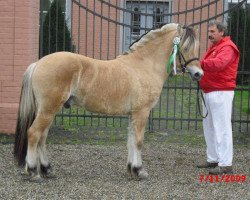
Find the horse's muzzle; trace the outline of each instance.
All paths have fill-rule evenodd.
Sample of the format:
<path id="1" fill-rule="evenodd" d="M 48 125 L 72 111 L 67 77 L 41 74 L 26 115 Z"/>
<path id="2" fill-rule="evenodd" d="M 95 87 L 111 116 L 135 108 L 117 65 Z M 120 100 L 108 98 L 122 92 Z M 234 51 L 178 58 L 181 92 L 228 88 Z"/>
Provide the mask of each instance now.
<path id="1" fill-rule="evenodd" d="M 202 69 L 195 66 L 190 67 L 189 65 L 187 68 L 187 69 L 190 74 L 191 77 L 193 81 L 199 81 L 202 77 L 204 74 L 203 70 Z"/>

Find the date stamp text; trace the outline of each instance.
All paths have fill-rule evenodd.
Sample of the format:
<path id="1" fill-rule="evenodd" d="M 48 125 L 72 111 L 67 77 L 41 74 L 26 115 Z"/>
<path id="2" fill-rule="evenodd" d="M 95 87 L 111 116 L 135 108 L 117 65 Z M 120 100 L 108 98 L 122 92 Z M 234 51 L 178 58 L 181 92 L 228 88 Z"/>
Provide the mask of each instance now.
<path id="1" fill-rule="evenodd" d="M 204 183 L 208 182 L 212 183 L 227 182 L 235 182 L 242 183 L 246 181 L 247 177 L 246 175 L 236 174 L 226 174 L 222 175 L 200 175 L 199 177 L 200 183 Z"/>

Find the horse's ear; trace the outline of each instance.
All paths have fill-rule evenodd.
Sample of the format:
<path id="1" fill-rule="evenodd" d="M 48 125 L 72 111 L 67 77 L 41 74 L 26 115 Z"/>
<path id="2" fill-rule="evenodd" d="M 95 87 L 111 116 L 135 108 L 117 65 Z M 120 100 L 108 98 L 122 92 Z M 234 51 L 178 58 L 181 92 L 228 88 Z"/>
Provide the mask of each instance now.
<path id="1" fill-rule="evenodd" d="M 199 33 L 200 31 L 198 26 L 196 26 L 193 28 L 196 36 L 197 38 L 199 35 Z"/>
<path id="2" fill-rule="evenodd" d="M 180 24 L 177 26 L 177 32 L 179 35 L 183 35 L 184 29 L 183 31 L 184 26 Z"/>

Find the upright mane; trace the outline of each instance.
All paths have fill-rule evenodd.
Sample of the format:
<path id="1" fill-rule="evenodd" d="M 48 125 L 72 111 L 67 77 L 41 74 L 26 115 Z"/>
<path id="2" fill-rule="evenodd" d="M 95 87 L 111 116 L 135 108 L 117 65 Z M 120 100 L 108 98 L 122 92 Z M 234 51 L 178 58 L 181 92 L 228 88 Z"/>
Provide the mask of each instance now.
<path id="1" fill-rule="evenodd" d="M 199 45 L 198 38 L 198 37 L 194 28 L 189 26 L 183 26 L 180 31 L 181 40 L 180 47 L 182 48 L 183 52 L 187 52 L 188 51 L 193 50 L 192 54 L 197 54 L 194 52 L 198 52 Z"/>
<path id="2" fill-rule="evenodd" d="M 129 52 L 128 53 L 135 51 L 157 37 L 164 34 L 168 31 L 177 30 L 178 24 L 172 23 L 171 23 L 163 26 L 159 29 L 152 30 L 144 34 L 137 40 L 134 43 L 133 42 L 129 48 Z"/>
<path id="3" fill-rule="evenodd" d="M 135 51 L 139 48 L 144 46 L 151 41 L 155 39 L 155 38 L 165 34 L 166 32 L 170 31 L 177 30 L 180 37 L 181 37 L 181 41 L 180 46 L 184 52 L 190 51 L 190 50 L 194 51 L 192 53 L 198 52 L 199 45 L 197 36 L 196 32 L 193 27 L 187 26 L 179 26 L 179 25 L 175 23 L 171 23 L 163 26 L 159 29 L 152 30 L 142 35 L 140 38 L 130 45 L 128 52 L 125 53 L 130 53 Z M 177 28 L 180 27 L 180 29 Z"/>

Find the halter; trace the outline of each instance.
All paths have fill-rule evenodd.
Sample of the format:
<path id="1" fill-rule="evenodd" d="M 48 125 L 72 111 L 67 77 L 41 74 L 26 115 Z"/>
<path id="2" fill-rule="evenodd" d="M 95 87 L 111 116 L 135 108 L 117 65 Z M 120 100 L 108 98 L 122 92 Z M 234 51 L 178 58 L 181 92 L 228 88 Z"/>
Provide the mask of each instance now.
<path id="1" fill-rule="evenodd" d="M 173 47 L 172 53 L 169 60 L 168 64 L 166 66 L 167 72 L 169 75 L 170 71 L 170 67 L 172 64 L 173 62 L 174 68 L 173 66 L 174 74 L 177 74 L 176 69 L 176 54 L 178 54 L 179 61 L 181 66 L 181 70 L 183 74 L 184 73 L 186 72 L 187 65 L 192 62 L 200 59 L 197 57 L 193 58 L 186 61 L 185 57 L 184 56 L 180 50 L 180 45 L 181 38 L 180 36 L 176 36 L 173 41 L 174 46 Z M 179 24 L 177 30 L 179 33 L 180 26 Z M 182 62 L 183 60 L 184 62 L 184 63 Z M 184 26 L 183 28 L 185 28 Z"/>
<path id="2" fill-rule="evenodd" d="M 179 60 L 181 67 L 182 72 L 185 73 L 186 71 L 187 65 L 192 62 L 196 60 L 200 61 L 199 60 L 199 58 L 197 57 L 190 59 L 187 61 L 186 60 L 180 50 L 179 49 L 178 54 Z M 182 63 L 182 59 L 184 62 L 185 63 Z"/>

